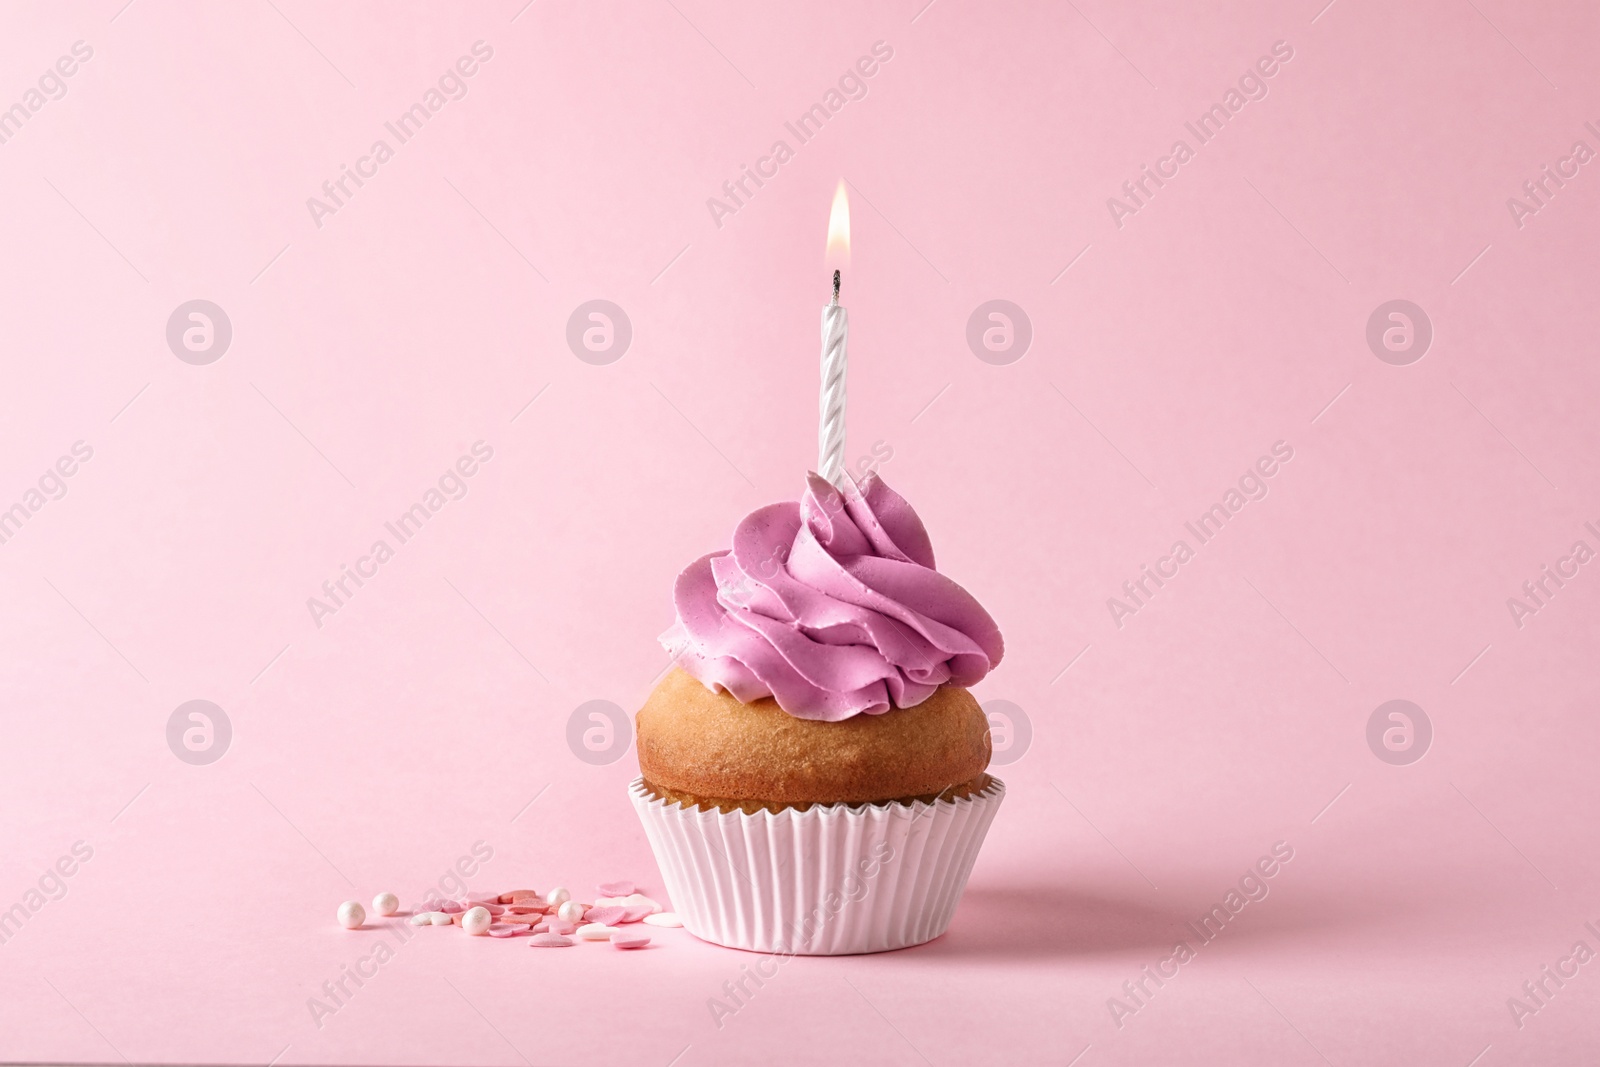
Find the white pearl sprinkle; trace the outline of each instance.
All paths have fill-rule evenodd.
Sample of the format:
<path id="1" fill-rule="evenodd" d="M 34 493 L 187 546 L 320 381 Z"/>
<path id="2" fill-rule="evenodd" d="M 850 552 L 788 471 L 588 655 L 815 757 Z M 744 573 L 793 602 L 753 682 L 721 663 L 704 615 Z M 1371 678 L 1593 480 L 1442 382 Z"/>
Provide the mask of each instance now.
<path id="1" fill-rule="evenodd" d="M 569 900 L 561 904 L 557 912 L 557 917 L 562 921 L 575 923 L 582 920 L 585 910 L 580 902 Z"/>
<path id="2" fill-rule="evenodd" d="M 399 900 L 395 894 L 388 892 L 381 892 L 373 898 L 372 905 L 373 911 L 380 916 L 393 916 L 399 909 Z"/>
<path id="3" fill-rule="evenodd" d="M 475 906 L 463 913 L 461 919 L 461 926 L 466 933 L 475 936 L 485 934 L 492 922 L 492 916 L 486 908 L 479 906 Z"/>
<path id="4" fill-rule="evenodd" d="M 548 892 L 546 896 L 546 903 L 552 905 L 561 905 L 571 900 L 571 893 L 566 887 L 555 887 Z"/>
<path id="5" fill-rule="evenodd" d="M 339 906 L 337 913 L 338 923 L 347 929 L 356 929 L 362 926 L 365 920 L 365 910 L 358 901 L 346 901 Z"/>

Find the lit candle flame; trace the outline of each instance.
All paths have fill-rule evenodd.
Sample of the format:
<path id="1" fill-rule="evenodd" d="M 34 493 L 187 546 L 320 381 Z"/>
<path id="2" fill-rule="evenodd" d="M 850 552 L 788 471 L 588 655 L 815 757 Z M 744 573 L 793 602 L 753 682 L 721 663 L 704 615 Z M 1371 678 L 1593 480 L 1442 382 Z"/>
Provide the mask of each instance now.
<path id="1" fill-rule="evenodd" d="M 834 195 L 828 223 L 825 263 L 830 268 L 848 268 L 850 264 L 850 233 L 849 206 L 845 181 L 841 179 Z"/>

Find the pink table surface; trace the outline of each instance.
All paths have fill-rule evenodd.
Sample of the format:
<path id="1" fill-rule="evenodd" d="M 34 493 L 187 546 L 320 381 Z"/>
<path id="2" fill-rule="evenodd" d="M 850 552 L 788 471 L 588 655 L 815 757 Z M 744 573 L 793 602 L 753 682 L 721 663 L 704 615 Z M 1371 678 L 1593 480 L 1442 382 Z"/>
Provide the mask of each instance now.
<path id="1" fill-rule="evenodd" d="M 0 399 L 0 507 L 26 511 L 0 550 L 0 907 L 24 912 L 0 948 L 0 1060 L 145 1063 L 542 1064 L 1579 1064 L 1600 1060 L 1600 962 L 1600 934 L 1596 699 L 1600 564 L 1568 562 L 1575 541 L 1600 550 L 1595 365 L 1600 13 L 1590 4 L 1479 0 L 981 5 L 957 0 L 771 5 L 708 2 L 348 4 L 102 2 L 7 7 L 0 36 L 0 105 L 21 104 L 0 147 L 0 308 L 7 371 Z M 922 511 L 945 570 L 980 597 L 1006 629 L 1008 656 L 977 694 L 1021 708 L 1033 735 L 1001 770 L 1010 791 L 948 935 L 899 954 L 791 961 L 728 1019 L 708 1006 L 752 959 L 666 929 L 640 954 L 590 944 L 559 953 L 425 929 L 332 1014 L 315 1019 L 307 1002 L 387 935 L 338 929 L 336 904 L 389 889 L 414 898 L 483 842 L 474 889 L 633 880 L 660 894 L 660 876 L 624 795 L 634 756 L 592 766 L 568 748 L 568 718 L 587 700 L 636 708 L 661 670 L 672 577 L 756 505 L 797 495 L 813 456 L 823 221 L 841 175 L 852 193 L 850 462 L 871 462 Z M 333 614 L 307 605 L 480 440 L 494 455 Z M 233 733 L 221 759 L 191 766 L 167 747 L 173 709 L 198 698 L 223 708 Z M 580 361 L 565 336 L 574 309 L 601 298 L 625 310 L 633 339 L 614 363 Z M 192 299 L 221 307 L 233 333 L 221 359 L 179 360 L 166 323 Z M 1294 855 L 1210 944 L 1188 930 L 1278 842 Z M 1373 710 L 1398 698 L 1423 708 L 1433 734 L 1392 764 L 1366 738 Z M 965 336 L 974 309 L 997 298 L 1023 309 L 1032 341 L 981 361 Z M 1279 441 L 1294 455 L 1203 545 L 1186 530 Z M 1368 318 L 1391 300 L 1412 301 L 1432 326 L 1428 349 L 1368 345 Z M 787 129 L 879 43 L 891 52 L 804 144 Z M 1133 615 L 1107 605 L 1182 538 L 1195 552 Z M 387 129 L 479 43 L 422 127 L 402 143 Z M 1194 957 L 1136 999 L 1126 992 L 1182 938 Z M 1507 605 L 1547 565 L 1569 573 L 1533 613 Z M 1266 66 L 1203 145 L 1187 126 Z M 706 206 L 747 165 L 769 169 L 731 211 Z M 330 212 L 306 206 L 346 166 L 367 171 Z M 44 475 L 79 442 L 93 454 L 60 483 Z"/>

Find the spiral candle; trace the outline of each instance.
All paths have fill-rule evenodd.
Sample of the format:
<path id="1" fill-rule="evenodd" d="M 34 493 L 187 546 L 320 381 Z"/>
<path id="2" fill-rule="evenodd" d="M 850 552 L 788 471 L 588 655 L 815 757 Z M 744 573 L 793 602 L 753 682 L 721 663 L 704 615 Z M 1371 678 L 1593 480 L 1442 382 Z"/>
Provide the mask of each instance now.
<path id="1" fill-rule="evenodd" d="M 822 309 L 821 326 L 822 349 L 821 358 L 821 385 L 819 397 L 819 448 L 818 473 L 830 483 L 842 489 L 845 444 L 848 355 L 848 311 L 838 304 L 840 274 L 835 270 L 833 299 Z"/>

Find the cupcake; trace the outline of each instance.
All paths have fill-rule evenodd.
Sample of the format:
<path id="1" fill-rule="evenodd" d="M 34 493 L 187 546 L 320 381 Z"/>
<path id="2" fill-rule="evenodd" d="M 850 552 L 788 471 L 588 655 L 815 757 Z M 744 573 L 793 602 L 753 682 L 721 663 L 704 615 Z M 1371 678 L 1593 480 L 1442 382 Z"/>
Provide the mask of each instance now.
<path id="1" fill-rule="evenodd" d="M 697 559 L 678 577 L 674 592 L 677 620 L 662 638 L 675 663 L 636 716 L 640 776 L 629 788 L 677 911 L 692 934 L 724 946 L 785 954 L 837 954 L 881 951 L 923 943 L 945 932 L 1005 788 L 985 771 L 991 755 L 987 719 L 968 689 L 1002 659 L 1003 641 L 993 620 L 967 591 L 937 571 L 927 532 L 910 505 L 874 474 L 839 489 L 813 473 L 802 500 L 762 507 L 737 525 L 730 550 Z"/>

